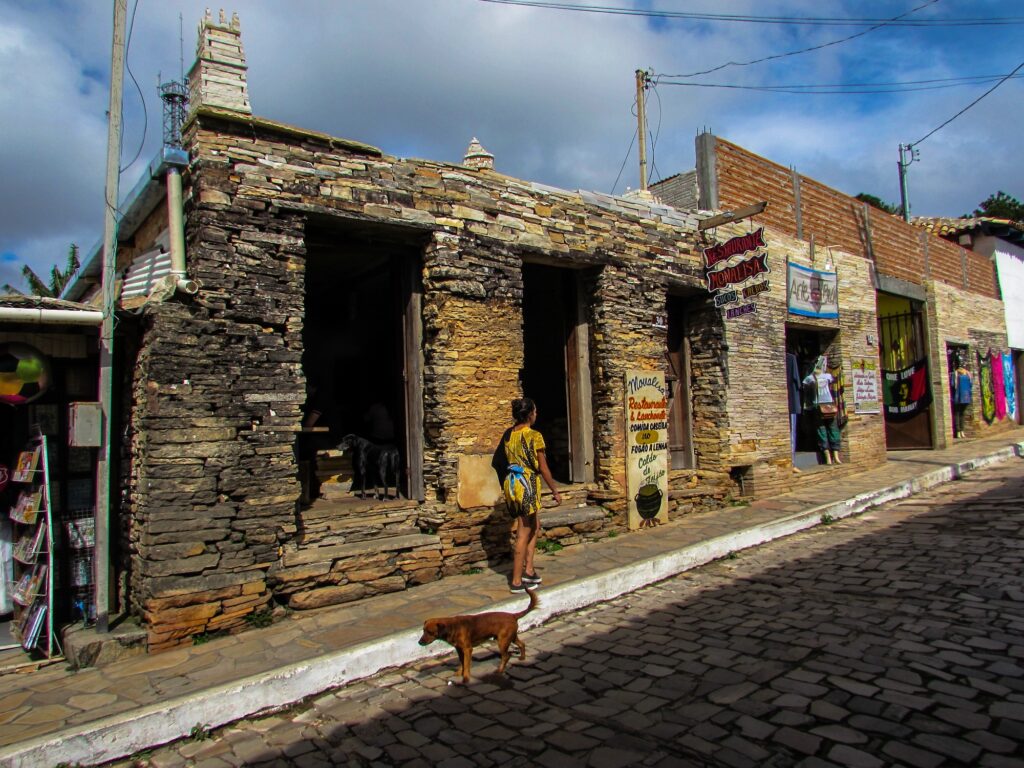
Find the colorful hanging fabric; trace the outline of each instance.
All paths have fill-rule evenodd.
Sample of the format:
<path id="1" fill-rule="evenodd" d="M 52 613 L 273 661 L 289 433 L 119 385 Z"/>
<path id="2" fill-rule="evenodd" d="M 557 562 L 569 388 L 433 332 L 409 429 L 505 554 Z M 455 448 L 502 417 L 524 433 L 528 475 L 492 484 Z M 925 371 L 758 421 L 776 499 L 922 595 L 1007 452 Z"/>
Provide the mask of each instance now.
<path id="1" fill-rule="evenodd" d="M 990 424 L 995 420 L 995 400 L 993 388 L 992 359 L 988 353 L 984 354 L 978 353 L 979 367 L 979 386 L 981 393 L 981 412 L 985 421 Z"/>
<path id="2" fill-rule="evenodd" d="M 925 410 L 931 404 L 932 396 L 928 381 L 927 358 L 923 358 L 910 366 L 899 370 L 882 370 L 885 418 L 890 421 L 900 421 L 909 419 Z"/>
<path id="3" fill-rule="evenodd" d="M 1017 407 L 1015 387 L 1015 369 L 1011 352 L 1002 354 L 1002 360 L 1004 375 L 1004 384 L 1007 409 L 1007 414 L 1011 420 L 1016 420 L 1017 416 Z"/>
<path id="4" fill-rule="evenodd" d="M 995 415 L 997 419 L 1002 420 L 1006 417 L 1007 410 L 1006 397 L 1002 359 L 1000 352 L 990 352 L 991 360 L 993 383 L 993 389 L 995 409 Z"/>

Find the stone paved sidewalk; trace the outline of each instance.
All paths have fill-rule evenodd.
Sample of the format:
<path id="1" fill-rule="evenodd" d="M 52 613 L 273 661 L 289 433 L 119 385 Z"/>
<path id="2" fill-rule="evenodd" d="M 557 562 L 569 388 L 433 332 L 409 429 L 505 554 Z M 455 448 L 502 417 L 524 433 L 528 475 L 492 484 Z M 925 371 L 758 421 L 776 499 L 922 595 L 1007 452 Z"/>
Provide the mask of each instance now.
<path id="1" fill-rule="evenodd" d="M 28 673 L 0 675 L 0 766 L 26 766 L 100 762 L 184 736 L 197 725 L 216 726 L 362 678 L 384 668 L 448 652 L 438 644 L 422 650 L 415 642 L 425 617 L 521 604 L 522 597 L 508 595 L 505 574 L 488 571 L 477 575 L 453 577 L 398 593 L 295 615 L 268 627 L 152 656 L 127 659 L 113 665 L 74 672 L 59 664 Z M 1007 460 L 1024 452 L 1024 428 L 996 438 L 961 443 L 947 450 L 892 453 L 885 467 L 833 480 L 823 471 L 819 482 L 796 492 L 742 507 L 688 516 L 652 531 L 578 546 L 538 559 L 544 577 L 543 604 L 523 625 L 535 625 L 554 615 L 607 600 L 728 554 L 816 525 L 825 516 L 838 519 L 892 499 L 905 497 L 990 463 Z"/>

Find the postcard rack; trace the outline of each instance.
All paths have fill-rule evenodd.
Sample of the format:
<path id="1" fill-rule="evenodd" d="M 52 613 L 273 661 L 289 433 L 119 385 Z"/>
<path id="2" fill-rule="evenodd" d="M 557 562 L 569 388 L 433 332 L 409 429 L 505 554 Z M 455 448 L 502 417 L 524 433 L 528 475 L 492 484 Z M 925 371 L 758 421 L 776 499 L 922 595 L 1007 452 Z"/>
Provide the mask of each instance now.
<path id="1" fill-rule="evenodd" d="M 48 466 L 47 439 L 44 434 L 33 438 L 20 455 L 10 480 L 19 487 L 15 502 L 9 511 L 14 534 L 13 558 L 14 572 L 12 596 L 15 609 L 13 627 L 15 636 L 25 650 L 38 652 L 50 658 L 60 652 L 54 631 L 53 619 L 55 572 L 50 482 Z"/>

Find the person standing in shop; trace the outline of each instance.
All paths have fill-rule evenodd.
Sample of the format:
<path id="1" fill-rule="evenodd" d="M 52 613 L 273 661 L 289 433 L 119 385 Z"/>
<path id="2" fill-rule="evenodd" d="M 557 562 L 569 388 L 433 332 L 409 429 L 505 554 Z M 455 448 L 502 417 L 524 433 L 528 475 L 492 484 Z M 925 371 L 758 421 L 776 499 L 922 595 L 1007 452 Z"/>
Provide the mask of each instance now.
<path id="1" fill-rule="evenodd" d="M 970 373 L 964 365 L 959 356 L 956 360 L 956 367 L 951 376 L 951 385 L 954 410 L 954 437 L 959 438 L 965 438 L 964 428 L 966 417 L 966 412 L 972 401 L 972 393 L 973 385 Z"/>

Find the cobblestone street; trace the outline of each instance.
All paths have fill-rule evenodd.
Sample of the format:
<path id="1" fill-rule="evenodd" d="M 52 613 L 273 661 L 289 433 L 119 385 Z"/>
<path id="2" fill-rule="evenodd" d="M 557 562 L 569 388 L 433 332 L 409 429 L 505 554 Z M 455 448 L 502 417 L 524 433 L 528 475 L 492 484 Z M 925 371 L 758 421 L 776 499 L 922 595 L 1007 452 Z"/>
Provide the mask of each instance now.
<path id="1" fill-rule="evenodd" d="M 495 679 L 497 656 L 490 644 L 476 650 L 471 686 L 451 685 L 458 664 L 454 654 L 392 671 L 316 698 L 305 706 L 206 733 L 200 724 L 192 738 L 116 764 L 120 766 L 388 765 L 463 766 L 728 766 L 1024 765 L 1024 461 L 1012 460 L 927 492 L 730 557 L 617 600 L 560 617 L 524 633 L 529 658 L 510 662 L 508 678 Z"/>

